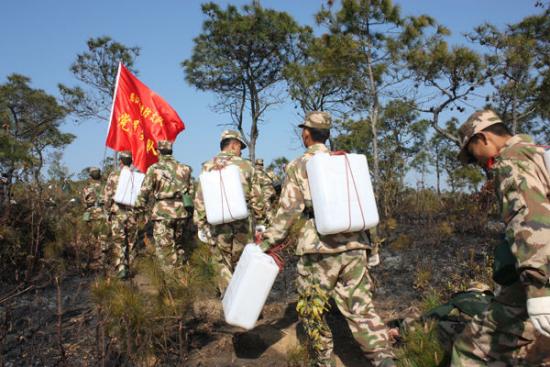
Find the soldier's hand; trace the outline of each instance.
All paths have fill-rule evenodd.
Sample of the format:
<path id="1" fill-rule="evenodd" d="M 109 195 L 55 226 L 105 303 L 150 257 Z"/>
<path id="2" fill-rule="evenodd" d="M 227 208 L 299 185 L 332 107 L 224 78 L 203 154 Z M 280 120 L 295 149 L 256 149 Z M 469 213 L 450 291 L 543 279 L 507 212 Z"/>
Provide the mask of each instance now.
<path id="1" fill-rule="evenodd" d="M 368 268 L 371 268 L 376 266 L 380 264 L 380 257 L 378 253 L 374 253 L 376 254 L 373 254 L 368 257 L 367 264 Z"/>
<path id="2" fill-rule="evenodd" d="M 527 300 L 527 310 L 530 318 L 537 331 L 543 335 L 550 338 L 550 296 L 545 297 L 531 298 Z"/>
<path id="3" fill-rule="evenodd" d="M 263 233 L 264 233 L 266 229 L 265 226 L 261 225 L 257 225 L 255 228 L 255 237 L 254 235 L 255 242 L 256 244 L 260 244 L 262 242 L 263 238 Z"/>
<path id="4" fill-rule="evenodd" d="M 200 241 L 209 244 L 213 244 L 214 242 L 209 227 L 205 226 L 198 229 L 197 234 Z"/>

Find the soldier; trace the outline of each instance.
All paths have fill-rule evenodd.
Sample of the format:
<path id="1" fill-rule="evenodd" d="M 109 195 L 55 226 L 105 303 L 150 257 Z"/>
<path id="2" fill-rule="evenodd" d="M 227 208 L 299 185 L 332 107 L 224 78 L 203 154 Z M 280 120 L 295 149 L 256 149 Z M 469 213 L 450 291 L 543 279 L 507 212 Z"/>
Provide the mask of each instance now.
<path id="1" fill-rule="evenodd" d="M 451 366 L 462 367 L 495 365 L 502 366 L 535 366 L 550 365 L 550 178 L 543 161 L 543 149 L 535 145 L 528 135 L 512 135 L 493 110 L 482 110 L 473 114 L 460 128 L 461 148 L 459 158 L 463 164 L 476 162 L 494 176 L 494 184 L 505 229 L 502 243 L 495 252 L 495 265 L 493 278 L 501 287 L 496 296 L 482 316 L 473 319 L 454 343 Z"/>
<path id="2" fill-rule="evenodd" d="M 135 245 L 137 237 L 138 227 L 135 213 L 132 207 L 115 202 L 114 198 L 118 184 L 120 175 L 120 171 L 113 171 L 109 176 L 106 183 L 104 191 L 105 210 L 111 227 L 112 241 L 113 242 L 112 251 L 113 269 L 117 277 L 122 278 L 126 278 L 135 257 Z M 132 157 L 130 152 L 125 151 L 120 153 L 119 158 L 123 168 L 130 169 L 132 162 Z"/>
<path id="3" fill-rule="evenodd" d="M 136 208 L 143 209 L 153 196 L 155 201 L 150 218 L 153 222 L 153 235 L 155 242 L 155 252 L 164 270 L 169 271 L 180 265 L 183 259 L 178 257 L 177 247 L 176 243 L 181 241 L 185 223 L 188 213 L 183 202 L 184 196 L 189 194 L 191 188 L 191 168 L 176 161 L 172 155 L 172 142 L 163 140 L 158 141 L 159 161 L 148 168 L 140 193 L 136 201 Z"/>
<path id="4" fill-rule="evenodd" d="M 102 193 L 101 172 L 99 168 L 95 167 L 88 168 L 89 179 L 83 191 L 82 198 L 85 208 L 83 219 L 87 228 L 86 231 L 90 236 L 91 241 L 88 253 L 90 254 L 89 259 L 89 265 L 93 268 L 105 267 L 107 244 L 107 238 L 105 218 L 103 208 L 104 202 Z"/>
<path id="5" fill-rule="evenodd" d="M 194 219 L 200 238 L 211 244 L 211 251 L 213 260 L 219 268 L 219 289 L 222 295 L 229 283 L 235 266 L 246 244 L 252 241 L 251 227 L 253 218 L 239 220 L 229 223 L 213 226 L 207 224 L 202 188 L 198 184 L 194 202 L 195 206 Z M 259 201 L 260 190 L 253 181 L 254 170 L 250 161 L 241 158 L 241 151 L 247 147 L 239 131 L 226 130 L 221 134 L 220 152 L 212 159 L 204 163 L 202 167 L 202 173 L 230 165 L 236 165 L 240 170 L 243 188 L 248 205 L 257 216 L 261 210 Z"/>
<path id="6" fill-rule="evenodd" d="M 273 180 L 264 169 L 264 163 L 263 159 L 256 159 L 255 164 L 255 174 L 254 179 L 256 184 L 260 188 L 261 196 L 259 199 L 258 203 L 262 205 L 262 208 L 259 214 L 256 218 L 256 224 L 264 227 L 264 228 L 268 225 L 271 215 L 272 207 L 272 203 L 276 195 Z"/>
<path id="7" fill-rule="evenodd" d="M 346 319 L 354 337 L 374 366 L 395 366 L 394 357 L 390 344 L 388 330 L 379 315 L 375 312 L 372 297 L 373 282 L 367 268 L 367 251 L 370 247 L 366 232 L 344 233 L 324 236 L 318 233 L 315 227 L 312 202 L 306 169 L 306 164 L 316 153 L 329 151 L 325 144 L 330 135 L 331 117 L 327 112 L 309 112 L 301 125 L 303 142 L 307 150 L 305 154 L 291 162 L 286 169 L 286 175 L 279 203 L 279 208 L 270 228 L 265 232 L 260 246 L 265 251 L 287 237 L 291 227 L 303 215 L 307 220 L 300 230 L 295 253 L 299 258 L 297 268 L 297 290 L 299 294 L 298 313 L 310 341 L 316 365 L 321 366 L 330 366 L 333 347 L 332 334 L 324 316 L 329 298 L 333 298 L 337 306 Z"/>

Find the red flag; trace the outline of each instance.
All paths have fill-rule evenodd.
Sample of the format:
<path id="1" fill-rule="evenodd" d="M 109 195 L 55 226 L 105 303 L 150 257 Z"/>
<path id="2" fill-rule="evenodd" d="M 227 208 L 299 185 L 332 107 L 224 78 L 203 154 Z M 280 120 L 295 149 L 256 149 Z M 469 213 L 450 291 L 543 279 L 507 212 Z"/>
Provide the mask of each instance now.
<path id="1" fill-rule="evenodd" d="M 164 140 L 174 141 L 176 137 L 185 127 L 177 113 L 165 100 L 150 89 L 133 75 L 124 65 L 120 64 L 117 79 L 108 135 L 105 145 L 117 151 L 128 150 L 132 152 L 133 163 L 140 171 L 145 172 L 150 165 L 158 161 L 157 140 Z"/>

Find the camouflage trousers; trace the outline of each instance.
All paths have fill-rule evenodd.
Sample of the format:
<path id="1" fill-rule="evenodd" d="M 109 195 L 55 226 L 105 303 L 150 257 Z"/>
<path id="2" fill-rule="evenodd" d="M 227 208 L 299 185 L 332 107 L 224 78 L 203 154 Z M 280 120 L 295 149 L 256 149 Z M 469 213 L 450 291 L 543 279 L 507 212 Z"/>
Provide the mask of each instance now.
<path id="1" fill-rule="evenodd" d="M 503 287 L 486 311 L 480 316 L 475 316 L 458 337 L 453 346 L 451 367 L 466 367 L 489 366 L 494 367 L 517 366 L 550 366 L 550 338 L 546 338 L 536 332 L 527 315 L 525 291 L 519 281 L 509 286 Z"/>
<path id="2" fill-rule="evenodd" d="M 120 208 L 117 213 L 112 215 L 111 219 L 112 249 L 112 268 L 117 275 L 125 275 L 129 270 L 135 258 L 135 246 L 137 238 L 138 228 L 136 217 L 133 211 Z"/>
<path id="3" fill-rule="evenodd" d="M 179 218 L 175 219 L 153 220 L 153 235 L 155 242 L 155 252 L 162 268 L 166 271 L 172 270 L 180 265 L 179 263 L 177 247 L 177 243 L 181 242 L 184 230 L 185 222 L 185 218 Z"/>
<path id="4" fill-rule="evenodd" d="M 88 265 L 91 268 L 98 269 L 106 266 L 107 259 L 106 256 L 106 252 L 108 249 L 108 230 L 106 221 L 104 217 L 99 218 L 93 218 L 84 222 L 85 230 L 87 234 L 87 242 L 86 254 Z"/>
<path id="5" fill-rule="evenodd" d="M 212 229 L 215 243 L 211 250 L 212 259 L 216 267 L 219 276 L 218 281 L 218 287 L 221 293 L 223 294 L 231 279 L 235 267 L 247 243 L 251 242 L 251 237 L 249 233 L 249 225 L 247 219 L 235 222 L 216 226 Z"/>
<path id="6" fill-rule="evenodd" d="M 336 254 L 307 254 L 300 257 L 297 267 L 298 276 L 297 281 L 297 290 L 301 301 L 311 294 L 311 289 L 318 288 L 328 296 L 334 299 L 335 303 L 347 322 L 353 335 L 374 366 L 394 366 L 393 361 L 394 355 L 392 351 L 387 328 L 382 320 L 375 310 L 372 300 L 373 281 L 368 273 L 366 250 L 351 250 Z M 333 340 L 331 331 L 323 315 L 321 321 L 315 325 L 306 317 L 299 312 L 299 316 L 303 324 L 313 350 L 317 365 L 322 366 L 330 366 L 333 347 Z"/>

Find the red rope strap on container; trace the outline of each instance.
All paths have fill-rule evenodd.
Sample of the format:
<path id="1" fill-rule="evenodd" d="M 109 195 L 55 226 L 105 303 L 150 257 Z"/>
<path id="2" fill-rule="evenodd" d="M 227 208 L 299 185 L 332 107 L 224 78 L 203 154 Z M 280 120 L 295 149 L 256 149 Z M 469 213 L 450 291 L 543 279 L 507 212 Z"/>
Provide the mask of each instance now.
<path id="1" fill-rule="evenodd" d="M 330 153 L 330 155 L 339 156 L 344 156 L 345 161 L 346 173 L 346 187 L 347 193 L 348 215 L 348 227 L 345 232 L 348 232 L 351 228 L 351 221 L 352 223 L 351 214 L 351 193 L 349 187 L 349 179 L 351 175 L 351 177 L 355 193 L 359 206 L 363 224 L 361 231 L 366 229 L 366 222 L 363 209 L 359 195 L 356 182 L 353 174 L 347 151 L 335 151 Z"/>
<path id="2" fill-rule="evenodd" d="M 291 241 L 287 238 L 282 242 L 272 247 L 268 250 L 265 252 L 270 256 L 271 256 L 280 270 L 281 271 L 283 270 L 285 263 L 284 259 L 281 254 L 281 252 L 289 246 L 290 242 Z"/>
<path id="3" fill-rule="evenodd" d="M 217 170 L 219 174 L 220 190 L 221 203 L 222 219 L 222 223 L 225 223 L 225 202 L 227 202 L 227 207 L 231 220 L 235 219 L 232 213 L 230 208 L 228 199 L 222 174 L 221 170 L 227 166 L 225 160 L 215 159 L 214 162 L 214 170 Z"/>

